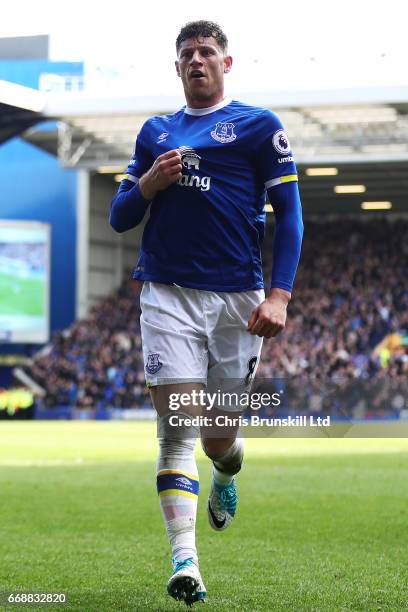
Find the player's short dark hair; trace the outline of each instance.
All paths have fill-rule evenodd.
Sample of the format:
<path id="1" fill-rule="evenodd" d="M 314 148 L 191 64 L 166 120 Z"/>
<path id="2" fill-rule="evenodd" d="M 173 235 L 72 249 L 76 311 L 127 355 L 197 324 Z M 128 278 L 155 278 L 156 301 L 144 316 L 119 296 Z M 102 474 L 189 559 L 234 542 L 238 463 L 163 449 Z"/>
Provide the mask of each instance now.
<path id="1" fill-rule="evenodd" d="M 218 45 L 225 54 L 227 52 L 228 42 L 227 37 L 219 25 L 214 22 L 203 20 L 189 22 L 181 28 L 180 32 L 176 40 L 176 51 L 179 52 L 181 45 L 184 41 L 192 38 L 196 39 L 200 37 L 206 38 L 209 37 L 214 37 Z"/>

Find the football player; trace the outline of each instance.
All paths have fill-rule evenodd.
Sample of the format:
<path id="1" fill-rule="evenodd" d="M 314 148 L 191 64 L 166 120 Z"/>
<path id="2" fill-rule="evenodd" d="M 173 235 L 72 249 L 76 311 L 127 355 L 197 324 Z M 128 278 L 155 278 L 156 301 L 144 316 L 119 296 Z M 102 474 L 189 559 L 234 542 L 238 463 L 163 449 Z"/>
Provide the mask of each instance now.
<path id="1" fill-rule="evenodd" d="M 233 68 L 225 34 L 217 24 L 206 21 L 190 22 L 180 30 L 176 43 L 176 72 L 182 83 L 187 104 L 175 114 L 153 117 L 146 121 L 137 137 L 135 148 L 126 176 L 112 202 L 109 223 L 120 233 L 137 226 L 149 209 L 149 217 L 144 229 L 140 255 L 133 277 L 144 282 L 141 297 L 141 326 L 146 379 L 157 414 L 165 421 L 159 436 L 159 455 L 157 469 L 157 487 L 166 529 L 172 550 L 173 572 L 167 587 L 170 595 L 189 604 L 205 599 L 206 593 L 199 569 L 195 537 L 195 522 L 199 484 L 194 452 L 196 437 L 190 428 L 184 428 L 179 418 L 178 435 L 173 435 L 168 419 L 170 398 L 216 387 L 221 380 L 231 389 L 239 380 L 247 388 L 255 373 L 264 338 L 273 338 L 284 329 L 287 311 L 300 254 L 303 228 L 297 173 L 288 138 L 278 117 L 268 109 L 248 105 L 224 96 L 224 77 Z M 243 444 L 235 426 L 215 435 L 209 427 L 201 430 L 203 449 L 212 462 L 212 483 L 207 507 L 210 526 L 217 531 L 226 529 L 234 518 L 237 508 L 236 476 L 243 461 Z M 266 191 L 273 206 L 276 221 L 274 241 L 272 278 L 265 297 L 260 248 L 264 233 Z M 186 400 L 177 415 L 199 415 L 202 407 Z M 234 411 L 238 406 L 218 406 L 225 412 Z"/>

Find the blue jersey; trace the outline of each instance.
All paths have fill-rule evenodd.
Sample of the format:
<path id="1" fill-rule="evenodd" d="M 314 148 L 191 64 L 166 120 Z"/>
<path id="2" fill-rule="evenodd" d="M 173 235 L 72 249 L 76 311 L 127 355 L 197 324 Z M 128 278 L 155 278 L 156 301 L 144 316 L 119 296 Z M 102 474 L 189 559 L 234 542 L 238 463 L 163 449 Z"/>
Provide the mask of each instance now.
<path id="1" fill-rule="evenodd" d="M 260 249 L 264 234 L 266 190 L 298 180 L 288 139 L 277 116 L 269 110 L 247 105 L 237 101 L 226 100 L 208 109 L 194 109 L 184 108 L 175 114 L 153 117 L 146 121 L 137 137 L 134 153 L 127 170 L 127 181 L 135 183 L 152 165 L 158 156 L 172 149 L 179 149 L 182 157 L 182 176 L 177 182 L 157 193 L 150 205 L 150 216 L 144 229 L 139 260 L 134 271 L 134 278 L 213 291 L 244 291 L 263 288 L 263 280 Z M 274 285 L 290 290 L 290 282 L 278 280 Z M 295 270 L 299 254 L 297 252 Z"/>

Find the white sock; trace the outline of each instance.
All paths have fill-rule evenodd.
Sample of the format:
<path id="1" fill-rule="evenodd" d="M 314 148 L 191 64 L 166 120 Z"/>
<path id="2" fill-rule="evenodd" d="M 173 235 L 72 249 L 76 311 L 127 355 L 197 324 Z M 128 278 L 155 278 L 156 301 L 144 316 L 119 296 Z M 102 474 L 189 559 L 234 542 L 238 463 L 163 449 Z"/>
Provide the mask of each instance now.
<path id="1" fill-rule="evenodd" d="M 233 479 L 235 475 L 240 470 L 243 459 L 244 449 L 243 442 L 243 438 L 236 438 L 234 442 L 224 455 L 213 461 L 213 476 L 216 483 L 223 486 L 228 485 Z"/>
<path id="2" fill-rule="evenodd" d="M 162 513 L 167 533 L 172 549 L 173 561 L 178 562 L 191 557 L 197 562 L 197 552 L 195 542 L 195 527 L 199 485 L 198 472 L 195 459 L 194 450 L 196 440 L 192 438 L 179 440 L 163 438 L 159 440 L 160 449 L 157 467 L 157 485 Z"/>

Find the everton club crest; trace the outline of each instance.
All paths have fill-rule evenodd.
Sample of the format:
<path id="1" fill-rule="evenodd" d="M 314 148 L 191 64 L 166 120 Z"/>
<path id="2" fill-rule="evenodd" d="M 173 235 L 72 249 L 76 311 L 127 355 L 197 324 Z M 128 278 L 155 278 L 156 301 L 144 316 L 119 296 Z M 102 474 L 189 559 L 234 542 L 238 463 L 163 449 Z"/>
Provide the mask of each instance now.
<path id="1" fill-rule="evenodd" d="M 224 144 L 232 142 L 237 138 L 236 134 L 234 133 L 234 129 L 235 125 L 233 123 L 223 122 L 218 122 L 211 133 L 213 139 Z"/>
<path id="2" fill-rule="evenodd" d="M 156 353 L 157 354 L 149 354 L 148 356 L 146 366 L 146 371 L 150 374 L 154 374 L 158 372 L 162 366 L 163 365 L 160 361 L 159 359 L 160 355 Z"/>

